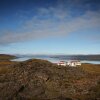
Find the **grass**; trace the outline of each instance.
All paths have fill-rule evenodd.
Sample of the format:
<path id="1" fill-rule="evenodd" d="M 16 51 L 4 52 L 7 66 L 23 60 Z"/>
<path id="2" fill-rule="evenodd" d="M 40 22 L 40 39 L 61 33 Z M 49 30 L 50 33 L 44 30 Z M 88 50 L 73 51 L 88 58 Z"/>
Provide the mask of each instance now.
<path id="1" fill-rule="evenodd" d="M 96 74 L 100 74 L 100 64 L 82 64 L 81 68 L 85 71 L 89 73 Z"/>
<path id="2" fill-rule="evenodd" d="M 7 67 L 0 67 L 0 74 L 3 74 L 10 73 L 10 71 L 11 71 L 9 67 L 5 66 Z"/>
<path id="3" fill-rule="evenodd" d="M 0 74 L 6 74 L 10 72 L 11 72 L 11 67 L 12 69 L 11 65 L 16 64 L 17 64 L 17 62 L 5 61 L 0 61 Z"/>

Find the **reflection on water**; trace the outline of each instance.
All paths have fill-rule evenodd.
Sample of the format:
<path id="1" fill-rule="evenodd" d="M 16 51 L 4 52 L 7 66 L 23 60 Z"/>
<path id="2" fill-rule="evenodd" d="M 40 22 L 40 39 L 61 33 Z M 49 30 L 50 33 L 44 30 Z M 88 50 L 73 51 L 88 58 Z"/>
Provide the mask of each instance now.
<path id="1" fill-rule="evenodd" d="M 45 57 L 41 56 L 43 57 L 39 56 L 41 57 L 37 56 L 39 57 L 36 56 L 34 57 L 20 57 L 16 59 L 11 60 L 14 61 L 25 61 L 29 59 L 40 59 L 47 60 L 53 63 L 57 63 L 58 62 L 62 60 L 60 59 L 58 59 L 49 57 Z M 100 61 L 91 61 L 83 60 L 80 62 L 85 63 L 98 64 L 100 64 Z M 66 62 L 70 60 L 67 59 L 62 61 L 66 61 Z"/>

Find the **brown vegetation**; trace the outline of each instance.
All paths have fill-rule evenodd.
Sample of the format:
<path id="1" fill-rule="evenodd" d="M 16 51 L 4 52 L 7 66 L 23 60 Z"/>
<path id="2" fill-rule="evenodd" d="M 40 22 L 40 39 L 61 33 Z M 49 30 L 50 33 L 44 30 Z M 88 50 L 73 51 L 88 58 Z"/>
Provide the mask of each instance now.
<path id="1" fill-rule="evenodd" d="M 81 68 L 85 71 L 92 74 L 100 74 L 100 64 L 82 64 Z"/>

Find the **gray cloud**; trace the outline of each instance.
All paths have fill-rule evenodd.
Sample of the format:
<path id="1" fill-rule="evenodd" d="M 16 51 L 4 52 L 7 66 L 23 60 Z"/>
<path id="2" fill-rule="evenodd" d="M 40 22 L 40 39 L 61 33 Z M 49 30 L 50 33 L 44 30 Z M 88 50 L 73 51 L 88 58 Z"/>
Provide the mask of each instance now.
<path id="1" fill-rule="evenodd" d="M 37 14 L 38 15 L 33 16 L 31 19 L 25 20 L 23 24 L 18 31 L 4 31 L 0 37 L 0 44 L 7 44 L 19 42 L 25 41 L 38 39 L 42 38 L 51 37 L 56 37 L 65 36 L 67 35 L 75 32 L 81 30 L 88 28 L 100 27 L 100 11 L 96 12 L 90 11 L 90 10 L 85 12 L 83 15 L 73 18 L 70 14 L 70 12 L 66 10 L 61 7 L 59 8 L 50 7 L 48 8 L 39 8 Z"/>

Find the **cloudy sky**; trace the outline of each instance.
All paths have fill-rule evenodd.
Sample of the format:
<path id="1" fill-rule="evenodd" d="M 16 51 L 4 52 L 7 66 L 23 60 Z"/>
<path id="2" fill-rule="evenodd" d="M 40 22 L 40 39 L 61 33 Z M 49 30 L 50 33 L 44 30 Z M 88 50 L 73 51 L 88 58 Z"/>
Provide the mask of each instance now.
<path id="1" fill-rule="evenodd" d="M 0 53 L 17 54 L 100 54 L 100 0 L 0 0 Z"/>

